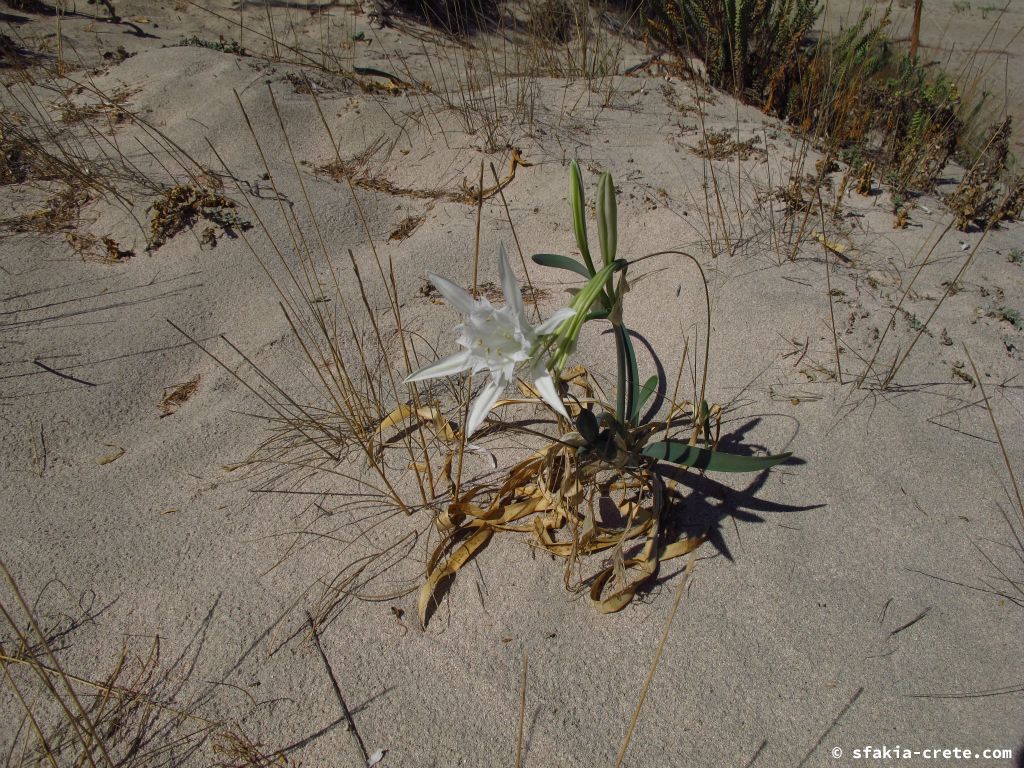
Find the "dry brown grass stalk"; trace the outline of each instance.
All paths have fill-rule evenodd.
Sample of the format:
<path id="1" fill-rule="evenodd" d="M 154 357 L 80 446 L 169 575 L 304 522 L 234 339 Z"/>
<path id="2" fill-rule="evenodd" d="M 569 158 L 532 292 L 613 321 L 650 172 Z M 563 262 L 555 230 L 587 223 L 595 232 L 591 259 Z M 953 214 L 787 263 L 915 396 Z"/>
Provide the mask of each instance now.
<path id="1" fill-rule="evenodd" d="M 637 725 L 642 709 L 668 639 L 669 634 L 682 599 L 689 587 L 689 579 L 696 563 L 695 553 L 691 552 L 688 557 L 681 581 L 676 589 L 676 593 L 646 677 L 642 686 L 638 700 L 616 759 L 615 768 L 621 768 L 624 759 Z"/>
<path id="2" fill-rule="evenodd" d="M 8 763 L 12 768 L 46 763 L 54 768 L 73 765 L 100 768 L 151 768 L 176 764 L 200 748 L 218 724 L 194 713 L 190 707 L 168 698 L 168 676 L 160 667 L 159 640 L 155 639 L 148 649 L 137 652 L 123 646 L 111 671 L 99 680 L 69 672 L 59 658 L 52 637 L 28 603 L 6 565 L 0 561 L 6 592 L 0 599 L 0 614 L 3 618 L 3 638 L 0 642 L 0 661 L 4 682 L 22 711 L 21 726 L 12 735 Z M 8 712 L 2 715 L 12 725 L 16 714 Z"/>

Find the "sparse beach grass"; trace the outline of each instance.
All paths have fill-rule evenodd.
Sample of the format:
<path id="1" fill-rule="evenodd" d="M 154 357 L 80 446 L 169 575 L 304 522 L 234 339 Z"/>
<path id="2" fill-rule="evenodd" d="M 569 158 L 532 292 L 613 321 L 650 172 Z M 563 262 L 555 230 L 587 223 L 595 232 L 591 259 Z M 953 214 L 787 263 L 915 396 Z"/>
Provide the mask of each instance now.
<path id="1" fill-rule="evenodd" d="M 997 543 L 974 546 L 997 575 L 969 588 L 1022 605 L 1024 504 L 986 381 L 963 340 L 994 322 L 1012 360 L 1020 311 L 998 290 L 986 316 L 956 298 L 994 236 L 1021 219 L 1024 188 L 1012 150 L 1013 124 L 986 91 L 982 44 L 957 73 L 909 54 L 884 15 L 865 14 L 838 34 L 815 32 L 820 8 L 802 0 L 768 2 L 760 16 L 743 0 L 664 0 L 626 7 L 558 0 L 490 5 L 471 0 L 303 8 L 268 2 L 225 6 L 182 0 L 175 12 L 216 25 L 216 36 L 188 26 L 176 55 L 249 62 L 248 80 L 221 87 L 235 116 L 189 114 L 204 130 L 184 138 L 135 104 L 146 83 L 114 85 L 104 76 L 137 55 L 124 50 L 87 65 L 59 28 L 43 49 L 16 35 L 0 37 L 4 79 L 0 117 L 0 191 L 23 196 L 0 226 L 9 237 L 59 236 L 71 255 L 113 271 L 164 258 L 244 247 L 261 284 L 273 288 L 274 338 L 250 339 L 248 327 L 217 328 L 219 310 L 161 309 L 174 341 L 200 349 L 211 367 L 171 377 L 152 405 L 171 430 L 210 392 L 234 391 L 259 426 L 257 447 L 224 466 L 227 486 L 279 509 L 280 526 L 249 541 L 259 575 L 302 570 L 267 659 L 285 648 L 315 650 L 332 685 L 357 766 L 387 759 L 363 742 L 321 638 L 360 603 L 386 603 L 405 638 L 411 602 L 426 640 L 442 638 L 473 594 L 459 580 L 474 568 L 527 605 L 567 598 L 481 564 L 487 556 L 540 559 L 571 596 L 582 595 L 602 615 L 664 606 L 664 620 L 621 625 L 646 639 L 625 652 L 629 707 L 604 737 L 617 766 L 626 765 L 681 603 L 702 560 L 735 557 L 729 525 L 763 518 L 725 502 L 736 495 L 752 510 L 806 511 L 761 492 L 802 450 L 799 436 L 749 434 L 744 405 L 832 406 L 833 429 L 866 403 L 894 402 L 924 385 L 956 338 L 971 366 L 953 365 L 957 398 L 987 413 L 1010 481 Z M 207 698 L 185 695 L 191 672 L 160 659 L 160 640 L 125 643 L 108 674 L 76 673 L 64 660 L 63 629 L 48 627 L 5 566 L 0 654 L 6 686 L 1 711 L 17 712 L 6 765 L 147 766 L 188 764 L 298 768 L 306 741 L 282 742 L 258 717 L 213 715 Z M 732 294 L 743 264 L 813 292 L 816 321 L 777 333 L 789 377 L 757 401 L 730 377 L 749 332 L 721 330 L 747 310 Z M 524 642 L 508 746 L 516 767 L 530 764 L 530 668 Z M 95 25 L 146 27 L 148 18 L 105 3 L 92 14 Z M 636 131 L 676 149 L 660 169 L 645 165 Z M 49 466 L 42 434 L 31 443 L 33 476 L 42 481 Z M 66 382 L 88 384 L 39 355 L 29 362 Z M 743 491 L 714 480 L 715 472 L 755 474 Z M 627 125 L 603 148 L 603 119 Z M 30 322 L 12 309 L 7 339 Z M 102 467 L 135 460 L 121 448 Z M 663 122 L 659 135 L 642 122 L 654 114 Z M 1010 377 L 997 391 L 1013 407 Z"/>
<path id="2" fill-rule="evenodd" d="M 0 634 L 0 660 L 6 693 L 13 697 L 5 711 L 5 728 L 11 728 L 5 765 L 16 768 L 40 765 L 59 766 L 84 765 L 100 767 L 177 765 L 188 760 L 220 725 L 190 712 L 190 705 L 177 700 L 174 693 L 177 682 L 161 667 L 159 638 L 153 638 L 148 647 L 124 647 L 115 658 L 111 670 L 102 678 L 83 677 L 68 669 L 61 660 L 69 638 L 93 618 L 85 612 L 49 627 L 25 598 L 5 564 L 0 562 L 4 583 L 0 598 L 0 613 L 4 619 Z"/>

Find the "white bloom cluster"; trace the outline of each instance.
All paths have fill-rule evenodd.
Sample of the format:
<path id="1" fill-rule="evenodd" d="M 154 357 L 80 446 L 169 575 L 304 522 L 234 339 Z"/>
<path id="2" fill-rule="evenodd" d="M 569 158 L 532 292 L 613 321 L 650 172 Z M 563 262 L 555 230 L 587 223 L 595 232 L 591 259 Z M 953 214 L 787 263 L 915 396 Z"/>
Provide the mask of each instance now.
<path id="1" fill-rule="evenodd" d="M 565 418 L 569 416 L 560 398 L 543 351 L 542 337 L 551 334 L 577 311 L 571 308 L 562 309 L 540 325 L 534 327 L 527 318 L 518 283 L 510 267 L 505 250 L 501 245 L 498 258 L 499 274 L 505 301 L 504 307 L 496 308 L 485 298 L 475 298 L 467 291 L 443 277 L 427 272 L 428 278 L 446 300 L 466 317 L 455 329 L 459 334 L 457 341 L 464 349 L 417 371 L 407 377 L 406 383 L 453 375 L 466 371 L 477 373 L 486 369 L 490 372 L 490 379 L 473 403 L 467 420 L 466 435 L 472 434 L 483 421 L 520 366 L 526 365 L 535 388 L 549 406 Z"/>

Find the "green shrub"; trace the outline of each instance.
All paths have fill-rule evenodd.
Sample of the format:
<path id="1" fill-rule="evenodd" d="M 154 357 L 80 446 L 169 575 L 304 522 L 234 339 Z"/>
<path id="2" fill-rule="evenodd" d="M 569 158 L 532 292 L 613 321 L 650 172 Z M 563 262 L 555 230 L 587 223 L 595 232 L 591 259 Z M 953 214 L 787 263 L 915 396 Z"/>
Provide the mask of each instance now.
<path id="1" fill-rule="evenodd" d="M 378 16 L 384 16 L 394 13 L 403 14 L 458 36 L 466 35 L 476 30 L 490 26 L 498 19 L 499 7 L 496 0 L 390 0 L 386 3 L 382 0 L 375 0 Z"/>
<path id="2" fill-rule="evenodd" d="M 655 5 L 648 9 L 649 23 L 655 35 L 673 51 L 686 57 L 695 56 L 703 62 L 711 85 L 733 92 L 748 101 L 760 102 L 774 79 L 790 67 L 793 57 L 803 46 L 821 11 L 818 0 L 655 0 Z"/>
<path id="3" fill-rule="evenodd" d="M 763 108 L 784 118 L 818 143 L 850 161 L 855 168 L 871 161 L 881 178 L 899 195 L 933 189 L 950 158 L 961 151 L 965 130 L 964 106 L 956 82 L 940 69 L 923 65 L 895 48 L 888 35 L 889 12 L 876 19 L 866 10 L 855 24 L 831 38 L 804 49 L 790 79 L 771 88 Z M 984 174 L 997 177 L 1005 167 L 1005 156 Z"/>
<path id="4" fill-rule="evenodd" d="M 867 8 L 853 25 L 833 35 L 823 35 L 813 42 L 808 37 L 822 10 L 817 0 L 649 0 L 644 14 L 656 40 L 678 57 L 681 68 L 693 72 L 693 57 L 702 61 L 709 83 L 790 122 L 814 144 L 833 157 L 846 157 L 855 170 L 870 163 L 874 173 L 900 196 L 934 189 L 950 159 L 956 157 L 970 173 L 963 190 L 950 200 L 961 227 L 984 226 L 984 222 L 1019 217 L 1024 203 L 1024 184 L 1008 180 L 1011 160 L 1006 149 L 1008 125 L 994 124 L 984 96 L 964 100 L 956 81 L 937 67 L 921 62 L 898 49 L 889 37 L 890 11 L 878 15 Z"/>

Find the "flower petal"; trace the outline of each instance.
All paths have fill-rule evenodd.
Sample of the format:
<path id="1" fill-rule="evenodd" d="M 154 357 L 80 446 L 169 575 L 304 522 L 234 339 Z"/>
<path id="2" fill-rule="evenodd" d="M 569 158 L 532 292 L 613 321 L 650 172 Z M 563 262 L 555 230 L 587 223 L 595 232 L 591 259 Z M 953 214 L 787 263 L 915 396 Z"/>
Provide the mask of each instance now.
<path id="1" fill-rule="evenodd" d="M 525 317 L 525 309 L 517 280 L 509 264 L 504 245 L 500 244 L 499 249 L 498 264 L 499 274 L 506 305 L 512 309 L 518 317 Z"/>
<path id="2" fill-rule="evenodd" d="M 472 364 L 469 350 L 464 350 L 422 368 L 406 377 L 403 383 L 409 383 L 434 378 L 454 375 L 470 368 Z"/>
<path id="3" fill-rule="evenodd" d="M 464 289 L 449 280 L 428 271 L 427 276 L 430 281 L 438 290 L 447 302 L 453 306 L 461 313 L 468 314 L 472 312 L 477 305 L 476 300 Z"/>
<path id="4" fill-rule="evenodd" d="M 545 335 L 555 332 L 564 321 L 569 319 L 576 314 L 576 310 L 572 308 L 565 308 L 559 310 L 553 315 L 535 328 L 535 332 L 539 335 Z"/>
<path id="5" fill-rule="evenodd" d="M 469 437 L 483 421 L 497 400 L 504 386 L 504 382 L 492 378 L 482 389 L 472 405 L 467 419 L 466 436 Z"/>
<path id="6" fill-rule="evenodd" d="M 564 405 L 559 396 L 551 374 L 545 369 L 536 366 L 533 373 L 534 387 L 548 405 L 554 410 L 568 420 L 570 417 Z"/>

